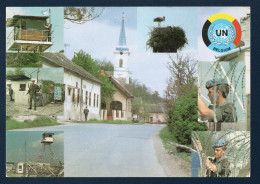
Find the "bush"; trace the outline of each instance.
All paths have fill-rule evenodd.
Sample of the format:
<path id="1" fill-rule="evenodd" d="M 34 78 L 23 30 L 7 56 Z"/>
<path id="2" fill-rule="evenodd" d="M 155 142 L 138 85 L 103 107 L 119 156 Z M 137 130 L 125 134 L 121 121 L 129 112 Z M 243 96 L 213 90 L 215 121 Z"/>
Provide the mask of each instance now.
<path id="1" fill-rule="evenodd" d="M 198 123 L 197 101 L 197 93 L 195 90 L 194 92 L 180 96 L 176 101 L 173 106 L 170 112 L 171 121 L 168 126 L 173 133 L 176 137 L 180 144 L 191 144 L 191 135 L 192 131 L 205 131 L 207 130 L 207 126 L 203 123 Z"/>
<path id="2" fill-rule="evenodd" d="M 180 49 L 184 47 L 188 43 L 185 32 L 181 27 L 176 26 L 168 26 L 166 27 L 156 27 L 148 34 L 150 34 L 150 38 L 147 42 L 148 47 L 153 49 L 153 52 L 177 52 L 177 49 Z"/>

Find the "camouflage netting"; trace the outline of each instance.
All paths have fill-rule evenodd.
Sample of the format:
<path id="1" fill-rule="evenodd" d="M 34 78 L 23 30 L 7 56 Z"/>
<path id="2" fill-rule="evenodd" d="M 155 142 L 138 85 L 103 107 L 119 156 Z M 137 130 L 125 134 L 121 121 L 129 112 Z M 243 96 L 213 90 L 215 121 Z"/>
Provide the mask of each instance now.
<path id="1" fill-rule="evenodd" d="M 150 34 L 150 38 L 147 42 L 147 44 L 148 48 L 152 48 L 153 50 L 153 52 L 177 52 L 177 50 L 182 48 L 186 45 L 184 44 L 188 44 L 188 40 L 187 40 L 185 32 L 181 27 L 177 26 L 169 26 L 165 27 L 157 27 L 153 28 L 151 32 L 148 34 Z"/>

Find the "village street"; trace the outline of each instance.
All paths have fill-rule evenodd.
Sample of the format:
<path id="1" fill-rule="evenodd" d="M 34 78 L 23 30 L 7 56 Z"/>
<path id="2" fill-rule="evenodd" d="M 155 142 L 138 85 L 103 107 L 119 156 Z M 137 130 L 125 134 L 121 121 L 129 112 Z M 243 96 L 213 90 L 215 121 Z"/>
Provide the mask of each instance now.
<path id="1" fill-rule="evenodd" d="M 32 131 L 43 130 L 47 132 L 56 131 L 64 131 L 64 144 L 65 150 L 64 155 L 65 177 L 168 177 L 189 177 L 190 173 L 183 169 L 183 163 L 172 155 L 169 155 L 163 146 L 161 140 L 158 135 L 159 131 L 166 125 L 152 125 L 148 124 L 144 125 L 124 125 L 102 124 L 75 124 L 71 124 L 49 127 L 34 128 L 18 130 L 21 131 L 27 130 Z"/>

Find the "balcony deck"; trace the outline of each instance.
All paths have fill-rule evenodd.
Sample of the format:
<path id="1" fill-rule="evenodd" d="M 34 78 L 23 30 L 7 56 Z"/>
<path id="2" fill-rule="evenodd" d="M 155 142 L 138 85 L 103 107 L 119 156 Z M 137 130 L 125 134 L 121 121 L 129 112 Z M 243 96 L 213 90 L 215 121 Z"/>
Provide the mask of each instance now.
<path id="1" fill-rule="evenodd" d="M 53 45 L 53 42 L 45 41 L 36 41 L 20 40 L 14 40 L 10 45 L 8 48 L 8 50 L 17 51 L 17 50 L 22 51 L 27 51 L 31 52 L 35 51 L 39 52 L 43 52 Z"/>

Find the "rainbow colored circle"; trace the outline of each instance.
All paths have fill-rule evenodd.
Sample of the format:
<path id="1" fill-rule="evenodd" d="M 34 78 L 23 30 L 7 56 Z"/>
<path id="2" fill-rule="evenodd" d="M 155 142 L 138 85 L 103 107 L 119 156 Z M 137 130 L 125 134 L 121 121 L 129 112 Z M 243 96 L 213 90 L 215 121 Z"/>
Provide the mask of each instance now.
<path id="1" fill-rule="evenodd" d="M 222 13 L 217 13 L 219 14 L 215 14 L 209 17 L 204 24 L 202 31 L 202 37 L 204 42 L 207 47 L 216 52 L 223 53 L 223 52 L 227 52 L 235 48 L 239 43 L 241 39 L 242 34 L 241 27 L 239 23 L 235 18 L 228 14 Z M 208 33 L 213 30 L 211 29 L 215 26 L 220 25 L 220 24 L 228 26 L 233 30 L 234 28 L 234 32 L 232 32 L 233 36 L 232 42 L 228 43 L 225 44 L 227 45 L 224 45 L 217 40 L 213 40 L 213 37 L 208 36 L 213 33 Z"/>

